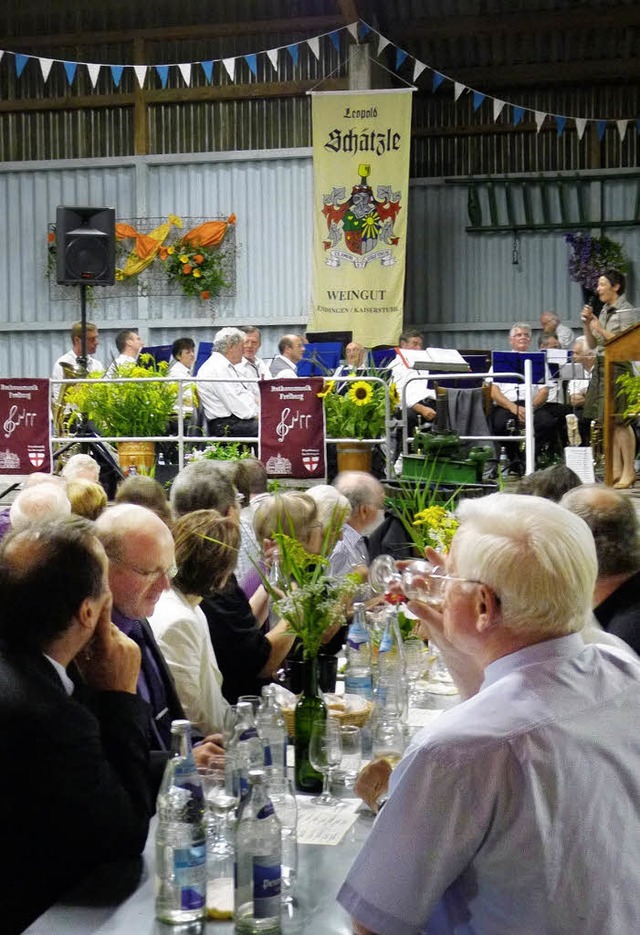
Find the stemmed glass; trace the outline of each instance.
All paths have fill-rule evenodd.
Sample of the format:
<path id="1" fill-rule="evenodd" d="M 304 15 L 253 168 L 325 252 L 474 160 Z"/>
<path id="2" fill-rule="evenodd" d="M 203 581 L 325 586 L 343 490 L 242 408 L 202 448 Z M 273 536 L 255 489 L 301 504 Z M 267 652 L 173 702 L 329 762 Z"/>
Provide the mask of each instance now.
<path id="1" fill-rule="evenodd" d="M 333 796 L 330 791 L 331 780 L 334 770 L 340 765 L 342 757 L 342 745 L 339 724 L 336 718 L 327 717 L 326 720 L 318 718 L 313 722 L 310 739 L 309 750 L 309 759 L 312 767 L 323 775 L 323 787 L 322 794 L 313 800 L 315 804 L 326 806 L 336 806 L 341 804 L 340 800 Z"/>
<path id="2" fill-rule="evenodd" d="M 444 567 L 435 565 L 426 560 L 418 559 L 399 564 L 389 555 L 381 555 L 374 559 L 369 568 L 369 580 L 372 587 L 377 593 L 385 593 L 390 590 L 401 591 L 408 599 L 436 605 L 441 602 L 443 585 L 446 579 Z"/>

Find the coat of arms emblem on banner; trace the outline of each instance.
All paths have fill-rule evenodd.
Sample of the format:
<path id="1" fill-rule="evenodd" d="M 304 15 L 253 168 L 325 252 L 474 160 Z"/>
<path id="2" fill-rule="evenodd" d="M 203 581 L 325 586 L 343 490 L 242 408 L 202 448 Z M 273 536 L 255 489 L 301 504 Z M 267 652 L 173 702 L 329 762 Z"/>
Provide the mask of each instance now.
<path id="1" fill-rule="evenodd" d="M 391 186 L 378 186 L 376 196 L 368 182 L 371 171 L 371 165 L 360 164 L 358 168 L 360 179 L 347 199 L 346 187 L 335 188 L 329 193 L 323 195 L 323 205 L 322 213 L 326 219 L 329 239 L 323 241 L 324 249 L 330 251 L 324 263 L 331 267 L 338 267 L 342 261 L 352 262 L 356 268 L 361 268 L 378 259 L 384 267 L 397 263 L 390 249 L 375 250 L 380 245 L 397 246 L 398 238 L 394 233 L 394 223 L 400 208 L 401 192 L 392 192 Z M 335 249 L 343 238 L 349 253 Z"/>

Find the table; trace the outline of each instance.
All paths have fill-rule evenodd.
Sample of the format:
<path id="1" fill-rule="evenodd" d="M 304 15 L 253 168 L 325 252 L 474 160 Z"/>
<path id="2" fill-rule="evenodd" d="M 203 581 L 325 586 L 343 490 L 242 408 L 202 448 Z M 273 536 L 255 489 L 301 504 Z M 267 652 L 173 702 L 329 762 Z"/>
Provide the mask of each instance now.
<path id="1" fill-rule="evenodd" d="M 51 907 L 25 931 L 30 935 L 91 935 L 95 933 L 110 933 L 114 935 L 198 935 L 230 935 L 235 931 L 233 921 L 207 921 L 178 926 L 168 925 L 155 920 L 153 871 L 156 818 L 153 818 L 144 854 L 140 858 L 118 861 L 100 867 L 66 897 Z M 299 845 L 297 878 L 295 888 L 295 907 L 287 914 L 287 906 L 283 912 L 282 935 L 351 935 L 352 928 L 349 916 L 336 901 L 337 893 L 373 824 L 374 816 L 364 806 L 338 846 Z M 423 698 L 420 708 L 437 710 L 451 707 L 459 700 L 457 696 L 430 695 Z"/>

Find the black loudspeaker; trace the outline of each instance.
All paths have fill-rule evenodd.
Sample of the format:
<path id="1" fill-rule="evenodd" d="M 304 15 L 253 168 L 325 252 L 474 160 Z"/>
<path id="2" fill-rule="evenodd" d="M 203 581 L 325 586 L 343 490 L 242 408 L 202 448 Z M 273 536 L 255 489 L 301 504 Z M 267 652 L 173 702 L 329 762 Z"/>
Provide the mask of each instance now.
<path id="1" fill-rule="evenodd" d="M 104 207 L 72 207 L 58 206 L 56 217 L 57 283 L 61 285 L 113 285 L 115 281 L 115 209 Z"/>

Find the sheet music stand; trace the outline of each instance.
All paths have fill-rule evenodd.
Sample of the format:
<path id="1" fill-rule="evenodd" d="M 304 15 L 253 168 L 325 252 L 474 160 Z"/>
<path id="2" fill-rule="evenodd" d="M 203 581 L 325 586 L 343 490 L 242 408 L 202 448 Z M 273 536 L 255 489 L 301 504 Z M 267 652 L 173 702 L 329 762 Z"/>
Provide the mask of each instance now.
<path id="1" fill-rule="evenodd" d="M 339 365 L 342 353 L 342 344 L 338 342 L 327 342 L 323 343 L 310 343 L 304 346 L 304 355 L 297 365 L 297 372 L 299 377 L 323 376 L 323 377 L 332 375 Z"/>
<path id="2" fill-rule="evenodd" d="M 530 360 L 532 368 L 532 385 L 545 384 L 545 352 L 511 352 L 493 351 L 492 356 L 492 369 L 494 373 L 516 373 L 524 376 L 524 366 L 525 360 Z M 500 378 L 499 382 L 506 383 L 518 381 L 507 378 Z"/>

